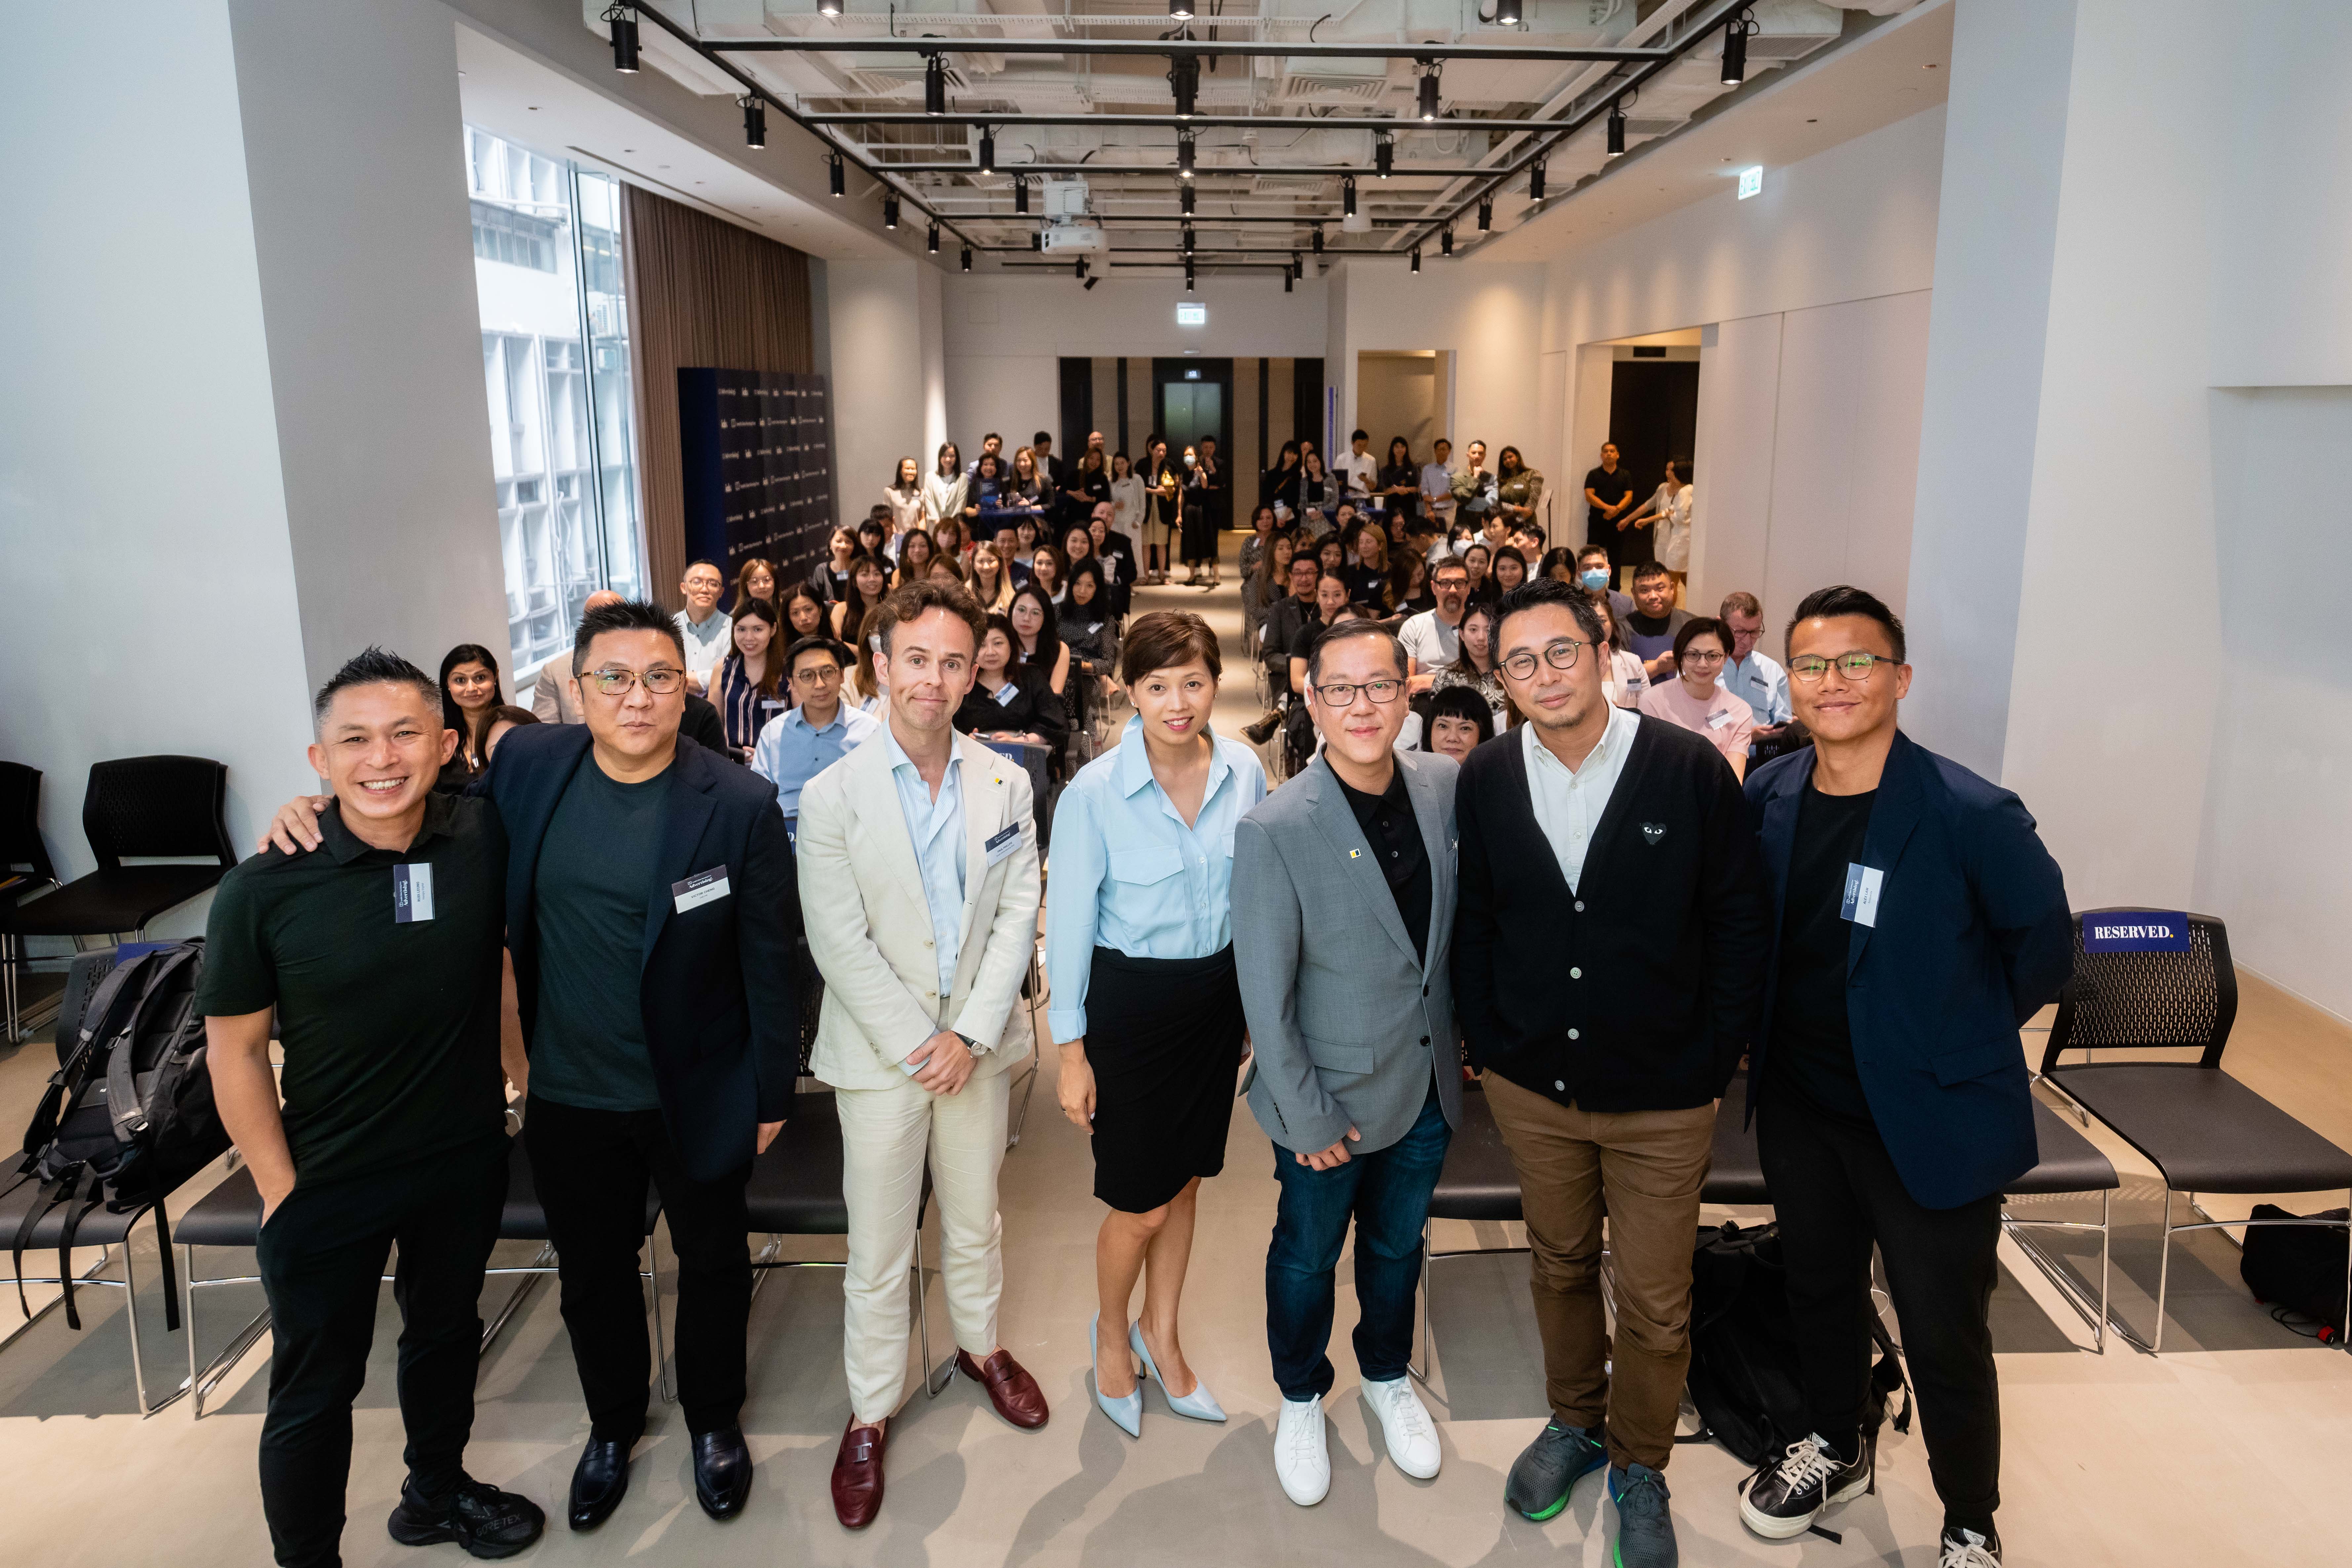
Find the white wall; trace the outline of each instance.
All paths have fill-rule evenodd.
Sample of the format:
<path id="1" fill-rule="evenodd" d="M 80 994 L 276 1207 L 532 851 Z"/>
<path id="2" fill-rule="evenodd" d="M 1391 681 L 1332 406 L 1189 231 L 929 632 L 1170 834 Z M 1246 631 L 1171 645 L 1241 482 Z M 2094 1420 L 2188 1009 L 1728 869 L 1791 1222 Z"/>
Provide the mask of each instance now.
<path id="1" fill-rule="evenodd" d="M 229 766 L 231 837 L 249 843 L 268 808 L 312 783 L 307 765 L 306 675 L 226 4 L 142 6 L 135 46 L 71 8 L 36 8 L 11 16 L 12 85 L 0 98 L 0 203 L 10 215 L 10 242 L 0 246 L 0 297 L 12 301 L 5 373 L 0 374 L 0 545 L 9 607 L 0 617 L 0 663 L 11 672 L 12 692 L 0 705 L 0 756 L 43 770 L 42 835 L 65 878 L 94 868 L 79 821 L 89 764 L 111 757 L 174 752 L 215 757 Z M 189 910 L 158 930 L 200 929 L 201 913 Z"/>
<path id="2" fill-rule="evenodd" d="M 936 442 L 929 438 L 920 274 L 930 269 L 910 258 L 825 265 L 822 310 L 829 343 L 829 380 L 834 409 L 837 518 L 854 524 L 878 500 L 898 458 L 912 455 L 923 473 L 930 470 Z M 936 338 L 928 358 L 937 363 Z"/>
<path id="3" fill-rule="evenodd" d="M 1326 365 L 1327 379 L 1340 389 L 1339 444 L 1364 421 L 1360 409 L 1358 354 L 1370 350 L 1436 350 L 1453 352 L 1453 427 L 1445 432 L 1459 453 L 1472 438 L 1487 440 L 1490 455 L 1506 444 L 1518 446 L 1529 463 L 1557 481 L 1543 455 L 1553 446 L 1538 425 L 1540 347 L 1545 274 L 1537 264 L 1472 263 L 1431 256 L 1415 276 L 1405 258 L 1352 259 L 1335 266 L 1334 278 L 1344 274 L 1344 342 L 1334 341 Z M 1389 432 L 1372 429 L 1376 457 L 1384 450 Z"/>

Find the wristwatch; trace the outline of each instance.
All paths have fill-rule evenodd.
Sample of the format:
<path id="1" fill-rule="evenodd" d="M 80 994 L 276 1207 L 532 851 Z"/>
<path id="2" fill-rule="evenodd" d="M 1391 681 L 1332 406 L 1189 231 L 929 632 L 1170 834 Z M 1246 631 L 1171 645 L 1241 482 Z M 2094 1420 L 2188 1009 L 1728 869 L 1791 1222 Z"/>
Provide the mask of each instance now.
<path id="1" fill-rule="evenodd" d="M 957 1037 L 963 1042 L 969 1051 L 975 1057 L 985 1054 L 985 1048 L 972 1037 L 959 1031 L 950 1031 L 956 1034 Z"/>

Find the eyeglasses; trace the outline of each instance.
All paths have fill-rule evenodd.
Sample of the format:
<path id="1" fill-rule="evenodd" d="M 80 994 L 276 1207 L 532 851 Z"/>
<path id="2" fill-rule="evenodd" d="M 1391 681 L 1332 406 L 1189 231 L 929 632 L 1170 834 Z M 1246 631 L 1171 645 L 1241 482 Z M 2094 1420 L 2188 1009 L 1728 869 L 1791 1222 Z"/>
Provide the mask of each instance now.
<path id="1" fill-rule="evenodd" d="M 1712 665 L 1723 662 L 1727 656 L 1721 652 L 1706 652 L 1689 649 L 1681 657 L 1680 663 L 1686 666 L 1695 665 Z"/>
<path id="2" fill-rule="evenodd" d="M 1380 705 L 1395 701 L 1405 690 L 1405 682 L 1391 679 L 1384 679 L 1359 684 L 1351 683 L 1319 684 L 1312 689 L 1326 707 L 1343 708 L 1351 706 L 1360 691 Z"/>
<path id="3" fill-rule="evenodd" d="M 1792 678 L 1810 685 L 1819 683 L 1833 662 L 1843 678 L 1853 681 L 1868 680 L 1876 664 L 1895 664 L 1896 660 L 1856 649 L 1836 656 L 1834 659 L 1815 656 L 1800 656 L 1790 659 L 1788 668 Z"/>
<path id="4" fill-rule="evenodd" d="M 842 671 L 838 667 L 829 663 L 825 666 L 811 667 L 793 671 L 791 677 L 793 680 L 819 685 L 838 681 L 842 677 Z"/>
<path id="5" fill-rule="evenodd" d="M 648 692 L 655 695 L 666 695 L 679 691 L 686 679 L 684 671 L 669 667 L 657 667 L 640 673 L 625 668 L 610 668 L 589 672 L 581 678 L 601 694 L 609 697 L 625 696 L 641 681 Z"/>
<path id="6" fill-rule="evenodd" d="M 1559 639 L 1548 645 L 1541 650 L 1543 662 L 1557 669 L 1565 670 L 1575 667 L 1580 649 L 1589 645 L 1571 639 Z M 1537 671 L 1537 655 L 1522 650 L 1501 661 L 1502 670 L 1515 679 L 1524 681 L 1532 678 Z"/>

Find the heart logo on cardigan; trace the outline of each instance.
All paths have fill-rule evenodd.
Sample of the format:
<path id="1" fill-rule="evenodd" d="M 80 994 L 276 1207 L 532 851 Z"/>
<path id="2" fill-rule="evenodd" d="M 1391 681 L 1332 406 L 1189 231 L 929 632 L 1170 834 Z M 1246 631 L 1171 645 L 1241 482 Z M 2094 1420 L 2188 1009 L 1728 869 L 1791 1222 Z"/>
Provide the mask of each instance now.
<path id="1" fill-rule="evenodd" d="M 1654 845 L 1661 841 L 1666 830 L 1664 824 L 1643 822 L 1640 826 L 1645 839 L 1650 845 Z"/>

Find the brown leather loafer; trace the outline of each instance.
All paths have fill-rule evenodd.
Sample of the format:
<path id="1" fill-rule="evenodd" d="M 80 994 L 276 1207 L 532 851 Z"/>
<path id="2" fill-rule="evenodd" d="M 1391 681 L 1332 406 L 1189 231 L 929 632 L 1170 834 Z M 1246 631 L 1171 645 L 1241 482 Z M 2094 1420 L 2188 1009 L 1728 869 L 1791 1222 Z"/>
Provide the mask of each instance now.
<path id="1" fill-rule="evenodd" d="M 853 1416 L 843 1436 L 831 1477 L 832 1498 L 838 1520 L 844 1527 L 855 1530 L 869 1525 L 877 1515 L 884 1495 L 884 1452 L 887 1443 L 887 1428 L 857 1424 Z"/>
<path id="2" fill-rule="evenodd" d="M 960 1373 L 983 1384 L 996 1411 L 1011 1425 L 1030 1431 L 1045 1426 L 1050 1415 L 1045 1396 L 1034 1378 L 1002 1347 L 982 1363 L 974 1361 L 968 1352 L 959 1350 L 955 1363 Z"/>

